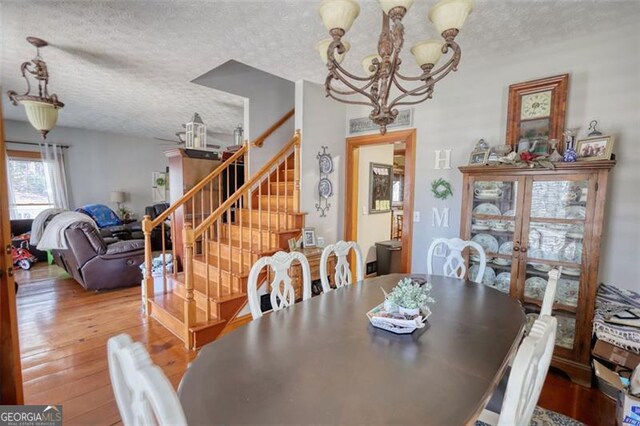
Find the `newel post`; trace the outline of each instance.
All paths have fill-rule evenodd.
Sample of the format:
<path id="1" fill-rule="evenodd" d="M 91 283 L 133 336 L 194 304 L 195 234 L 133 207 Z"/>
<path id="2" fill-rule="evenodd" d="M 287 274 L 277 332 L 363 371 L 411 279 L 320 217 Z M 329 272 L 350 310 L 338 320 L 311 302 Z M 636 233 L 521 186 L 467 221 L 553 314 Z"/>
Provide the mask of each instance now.
<path id="1" fill-rule="evenodd" d="M 195 239 L 194 235 L 194 231 L 190 224 L 186 223 L 183 230 L 184 252 L 185 291 L 184 310 L 184 329 L 183 333 L 185 345 L 188 349 L 192 349 L 194 343 L 191 338 L 190 328 L 195 324 L 196 314 L 196 306 L 194 296 L 194 281 L 193 268 L 194 246 Z"/>
<path id="2" fill-rule="evenodd" d="M 150 315 L 150 298 L 152 298 L 154 294 L 154 279 L 152 275 L 152 254 L 151 233 L 153 228 L 151 219 L 149 215 L 145 215 L 142 222 L 142 227 L 144 235 L 145 246 L 144 261 L 143 284 L 141 288 L 143 308 L 147 317 Z"/>
<path id="3" fill-rule="evenodd" d="M 293 206 L 294 212 L 300 212 L 300 152 L 301 134 L 300 129 L 297 129 L 295 134 L 294 153 L 294 179 Z"/>

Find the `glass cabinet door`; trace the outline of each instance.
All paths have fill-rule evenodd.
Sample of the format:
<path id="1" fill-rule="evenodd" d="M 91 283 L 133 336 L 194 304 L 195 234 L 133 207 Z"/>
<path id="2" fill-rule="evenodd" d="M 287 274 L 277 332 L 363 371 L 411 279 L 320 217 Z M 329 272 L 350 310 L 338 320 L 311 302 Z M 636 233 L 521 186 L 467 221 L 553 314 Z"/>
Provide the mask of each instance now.
<path id="1" fill-rule="evenodd" d="M 587 206 L 591 185 L 588 176 L 574 175 L 566 180 L 535 178 L 528 183 L 529 203 L 524 203 L 528 213 L 526 223 L 523 227 L 523 239 L 520 250 L 524 256 L 525 270 L 521 277 L 523 281 L 519 286 L 530 325 L 537 317 L 547 285 L 549 270 L 562 268 L 556 291 L 553 309 L 553 314 L 558 320 L 556 346 L 573 351 L 576 329 L 576 316 L 583 272 L 583 242 L 587 228 Z"/>
<path id="2" fill-rule="evenodd" d="M 489 180 L 489 178 L 474 178 L 471 182 L 470 194 L 472 198 L 470 232 L 469 238 L 482 246 L 487 257 L 487 264 L 482 282 L 499 290 L 516 296 L 515 289 L 511 290 L 512 277 L 515 278 L 514 245 L 514 236 L 520 230 L 516 218 L 521 213 L 516 210 L 523 204 L 519 201 L 522 196 L 523 180 L 518 178 Z M 470 267 L 468 276 L 474 279 L 477 273 L 480 257 L 472 249 L 469 258 Z"/>

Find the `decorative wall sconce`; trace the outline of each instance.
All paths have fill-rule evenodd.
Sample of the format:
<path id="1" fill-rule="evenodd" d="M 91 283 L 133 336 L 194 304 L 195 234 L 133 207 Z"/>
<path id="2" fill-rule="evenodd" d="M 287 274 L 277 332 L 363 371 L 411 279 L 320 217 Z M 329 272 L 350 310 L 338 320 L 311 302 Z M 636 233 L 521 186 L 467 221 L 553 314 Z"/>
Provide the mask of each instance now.
<path id="1" fill-rule="evenodd" d="M 22 104 L 25 108 L 28 119 L 32 126 L 38 130 L 44 139 L 50 130 L 56 125 L 58 116 L 58 110 L 64 107 L 63 103 L 59 101 L 57 95 L 48 93 L 48 84 L 49 76 L 47 66 L 40 54 L 40 48 L 47 46 L 47 42 L 41 39 L 34 37 L 27 37 L 26 40 L 31 44 L 36 47 L 36 57 L 31 60 L 21 64 L 21 72 L 23 77 L 27 83 L 27 91 L 20 95 L 14 91 L 7 92 L 9 98 L 14 105 Z M 27 73 L 32 75 L 34 79 L 38 82 L 38 95 L 34 95 L 30 94 L 31 86 Z"/>

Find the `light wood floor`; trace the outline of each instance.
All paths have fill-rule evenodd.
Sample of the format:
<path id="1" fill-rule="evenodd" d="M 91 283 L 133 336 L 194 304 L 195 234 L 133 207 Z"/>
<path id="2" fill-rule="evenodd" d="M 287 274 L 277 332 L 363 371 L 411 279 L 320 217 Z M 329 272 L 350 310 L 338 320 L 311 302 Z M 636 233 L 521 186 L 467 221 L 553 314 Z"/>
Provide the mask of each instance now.
<path id="1" fill-rule="evenodd" d="M 109 337 L 122 333 L 129 333 L 134 340 L 143 342 L 155 363 L 160 366 L 176 388 L 188 364 L 196 355 L 184 350 L 182 343 L 157 322 L 145 318 L 140 309 L 140 287 L 98 293 L 86 291 L 58 267 L 38 264 L 29 272 L 17 271 L 16 280 L 20 285 L 18 296 L 18 315 L 25 398 L 26 404 L 62 404 L 64 424 L 111 425 L 120 422 L 109 379 L 106 354 L 106 342 Z M 614 404 L 596 390 L 582 388 L 555 374 L 549 374 L 539 404 L 544 407 L 577 418 L 589 425 L 614 425 Z"/>

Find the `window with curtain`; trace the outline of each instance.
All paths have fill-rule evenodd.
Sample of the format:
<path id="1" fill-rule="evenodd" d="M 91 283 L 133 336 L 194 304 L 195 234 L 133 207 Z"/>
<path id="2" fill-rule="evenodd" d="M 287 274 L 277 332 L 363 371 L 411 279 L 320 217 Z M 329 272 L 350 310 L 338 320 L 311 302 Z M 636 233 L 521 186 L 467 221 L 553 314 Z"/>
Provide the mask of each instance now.
<path id="1" fill-rule="evenodd" d="M 7 150 L 7 161 L 10 219 L 22 219 L 35 218 L 37 214 L 46 209 L 55 207 L 51 195 L 53 192 L 47 176 L 45 165 L 39 152 L 23 151 L 17 151 Z"/>

